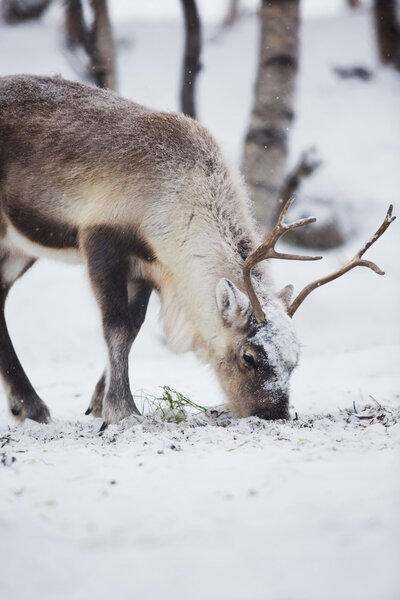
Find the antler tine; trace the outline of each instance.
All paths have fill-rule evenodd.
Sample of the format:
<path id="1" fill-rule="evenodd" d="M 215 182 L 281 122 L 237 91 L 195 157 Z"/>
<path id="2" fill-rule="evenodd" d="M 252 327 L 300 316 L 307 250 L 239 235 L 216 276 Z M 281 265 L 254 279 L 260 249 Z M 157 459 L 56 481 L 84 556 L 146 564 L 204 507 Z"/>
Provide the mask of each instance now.
<path id="1" fill-rule="evenodd" d="M 251 281 L 251 270 L 258 262 L 271 258 L 278 258 L 288 260 L 300 260 L 304 261 L 315 260 L 320 260 L 322 256 L 307 256 L 277 252 L 275 249 L 275 245 L 281 236 L 288 231 L 296 228 L 316 221 L 316 217 L 309 217 L 298 220 L 292 223 L 285 223 L 284 220 L 286 214 L 294 200 L 294 195 L 286 201 L 281 212 L 276 225 L 265 241 L 250 255 L 246 259 L 243 266 L 243 275 L 245 287 L 249 297 L 256 319 L 259 323 L 267 321 Z"/>
<path id="2" fill-rule="evenodd" d="M 393 209 L 393 205 L 390 205 L 384 220 L 381 225 L 375 233 L 356 254 L 348 263 L 336 271 L 320 279 L 313 281 L 304 288 L 293 301 L 288 310 L 289 317 L 292 317 L 305 298 L 315 289 L 338 278 L 357 266 L 364 266 L 369 268 L 380 275 L 386 274 L 373 262 L 361 258 L 366 251 L 386 230 L 389 226 L 396 218 L 396 216 L 392 216 Z"/>
<path id="3" fill-rule="evenodd" d="M 366 251 L 386 230 L 389 226 L 396 218 L 396 216 L 392 216 L 393 210 L 393 205 L 391 204 L 388 210 L 384 220 L 381 225 L 372 237 L 368 240 L 364 246 L 357 255 L 360 259 Z"/>
<path id="4" fill-rule="evenodd" d="M 311 216 L 306 218 L 301 219 L 292 223 L 285 223 L 284 220 L 286 214 L 293 203 L 296 197 L 291 196 L 285 203 L 283 208 L 278 219 L 277 224 L 272 233 L 280 233 L 276 236 L 276 240 L 285 232 L 292 229 L 299 227 L 306 224 L 312 223 L 316 221 L 316 217 Z"/>

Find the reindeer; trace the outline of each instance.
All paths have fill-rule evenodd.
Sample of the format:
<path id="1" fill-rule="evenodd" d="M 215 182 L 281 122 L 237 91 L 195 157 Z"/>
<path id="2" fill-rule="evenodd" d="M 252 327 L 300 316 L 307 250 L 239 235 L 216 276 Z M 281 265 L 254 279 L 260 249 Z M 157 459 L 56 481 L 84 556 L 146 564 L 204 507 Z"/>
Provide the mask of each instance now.
<path id="1" fill-rule="evenodd" d="M 102 429 L 138 412 L 129 387 L 128 354 L 143 322 L 152 290 L 159 294 L 166 338 L 173 350 L 180 352 L 191 350 L 212 366 L 228 399 L 231 411 L 238 417 L 254 415 L 267 419 L 289 418 L 289 379 L 298 362 L 299 348 L 291 317 L 311 291 L 359 265 L 384 274 L 374 263 L 362 259 L 363 254 L 394 220 L 391 207 L 375 235 L 345 267 L 305 287 L 291 303 L 292 285 L 277 293 L 268 270 L 268 259 L 316 260 L 322 257 L 281 253 L 274 246 L 285 232 L 315 221 L 314 216 L 287 224 L 284 218 L 293 200 L 286 202 L 276 226 L 261 245 L 246 194 L 236 174 L 229 169 L 215 141 L 204 127 L 184 115 L 152 111 L 109 92 L 58 78 L 27 76 L 0 77 L 0 372 L 13 416 L 47 422 L 50 417 L 49 410 L 33 388 L 16 355 L 6 327 L 3 304 L 11 287 L 41 256 L 66 261 L 84 263 L 101 312 L 104 336 L 108 351 L 108 363 L 95 388 L 86 414 L 103 417 Z"/>

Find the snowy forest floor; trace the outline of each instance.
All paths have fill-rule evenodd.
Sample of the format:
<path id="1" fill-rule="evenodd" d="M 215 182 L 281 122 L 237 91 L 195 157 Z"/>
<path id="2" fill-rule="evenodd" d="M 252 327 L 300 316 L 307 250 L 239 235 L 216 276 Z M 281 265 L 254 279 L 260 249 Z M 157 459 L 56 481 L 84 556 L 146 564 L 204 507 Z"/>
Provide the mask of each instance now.
<path id="1" fill-rule="evenodd" d="M 303 345 L 302 361 L 293 378 L 291 400 L 293 421 L 265 422 L 255 418 L 236 420 L 220 410 L 223 398 L 210 371 L 191 355 L 173 356 L 165 346 L 158 319 L 158 300 L 153 297 L 146 322 L 131 352 L 131 388 L 138 394 L 160 395 L 160 386 L 169 385 L 201 405 L 217 408 L 178 424 L 166 422 L 154 414 L 115 425 L 99 436 L 100 421 L 83 416 L 105 357 L 98 313 L 82 268 L 42 261 L 13 288 L 6 308 L 12 339 L 31 380 L 52 411 L 53 421 L 47 426 L 29 422 L 18 424 L 8 415 L 2 389 L 0 412 L 0 597 L 5 599 L 78 600 L 90 598 L 217 600 L 396 600 L 400 593 L 400 375 L 399 305 L 400 281 L 398 220 L 368 254 L 387 274 L 383 278 L 361 269 L 316 292 L 296 315 L 297 332 Z M 303 149 L 315 144 L 325 164 L 303 190 L 332 196 L 340 207 L 350 206 L 354 236 L 345 247 L 325 253 L 321 264 L 273 264 L 277 285 L 293 282 L 298 289 L 315 277 L 332 270 L 349 258 L 380 224 L 391 201 L 398 213 L 400 134 L 400 79 L 397 73 L 379 66 L 375 53 L 372 24 L 368 11 L 342 12 L 329 18 L 305 18 L 302 24 L 302 48 L 295 123 L 291 138 L 291 160 L 293 164 Z M 218 138 L 228 158 L 238 165 L 251 102 L 257 42 L 256 17 L 248 17 L 216 40 L 207 29 L 199 91 L 199 118 Z M 119 44 L 119 87 L 121 94 L 159 109 L 176 110 L 183 33 L 178 23 L 138 23 L 118 20 L 115 31 Z M 0 26 L 0 72 L 62 73 L 65 77 L 77 78 L 60 44 L 59 15 L 55 9 L 42 22 L 15 28 Z M 370 81 L 338 79 L 332 67 L 363 65 L 374 73 Z"/>

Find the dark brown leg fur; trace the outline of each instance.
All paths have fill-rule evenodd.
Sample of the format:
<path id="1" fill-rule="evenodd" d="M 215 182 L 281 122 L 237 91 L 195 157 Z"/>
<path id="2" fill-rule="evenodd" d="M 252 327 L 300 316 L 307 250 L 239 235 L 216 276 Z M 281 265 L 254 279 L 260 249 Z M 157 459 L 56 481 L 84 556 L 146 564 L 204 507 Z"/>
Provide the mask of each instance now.
<path id="1" fill-rule="evenodd" d="M 128 294 L 128 276 L 130 251 L 126 239 L 117 239 L 112 232 L 100 228 L 86 233 L 81 241 L 86 257 L 90 280 L 101 310 L 104 336 L 108 349 L 109 364 L 107 382 L 105 387 L 102 410 L 102 415 L 105 425 L 118 422 L 128 416 L 139 413 L 129 388 L 128 365 L 128 359 L 130 348 L 134 338 L 133 333 L 137 324 L 130 310 Z M 94 400 L 93 405 L 99 406 L 103 384 L 101 378 L 95 390 L 100 394 Z"/>
<path id="2" fill-rule="evenodd" d="M 4 314 L 5 302 L 9 291 L 15 281 L 20 277 L 31 267 L 35 260 L 19 253 L 13 254 L 10 250 L 5 250 L 0 247 L 0 372 L 12 414 L 21 420 L 29 418 L 39 422 L 49 422 L 50 414 L 48 408 L 36 393 L 23 369 L 15 352 L 8 332 Z"/>
<path id="3" fill-rule="evenodd" d="M 129 308 L 131 327 L 131 338 L 129 344 L 130 349 L 144 321 L 150 296 L 153 288 L 147 283 L 135 283 L 129 285 Z M 85 414 L 91 414 L 95 417 L 102 417 L 103 401 L 106 387 L 107 369 L 105 370 L 97 383 L 88 408 Z"/>

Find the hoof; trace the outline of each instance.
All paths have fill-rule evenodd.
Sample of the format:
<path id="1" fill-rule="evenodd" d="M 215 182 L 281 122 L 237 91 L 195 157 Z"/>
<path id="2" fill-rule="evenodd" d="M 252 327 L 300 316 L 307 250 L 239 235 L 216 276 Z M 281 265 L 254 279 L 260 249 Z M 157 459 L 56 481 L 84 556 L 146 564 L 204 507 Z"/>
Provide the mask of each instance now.
<path id="1" fill-rule="evenodd" d="M 123 402 L 120 397 L 110 396 L 104 399 L 102 415 L 104 422 L 108 424 L 114 424 L 118 423 L 124 419 L 133 415 L 141 416 L 131 396 L 126 398 Z"/>
<path id="2" fill-rule="evenodd" d="M 108 423 L 104 421 L 101 426 L 99 430 L 99 434 L 102 434 L 108 427 Z"/>
<path id="3" fill-rule="evenodd" d="M 38 409 L 27 411 L 25 417 L 33 420 L 39 423 L 45 423 L 45 424 L 49 423 L 51 419 L 49 410 L 46 405 L 42 404 L 44 405 Z"/>
<path id="4" fill-rule="evenodd" d="M 30 419 L 39 423 L 49 423 L 51 419 L 49 410 L 43 401 L 38 396 L 33 398 L 16 401 L 11 405 L 11 412 L 18 420 L 23 421 L 26 419 Z"/>

